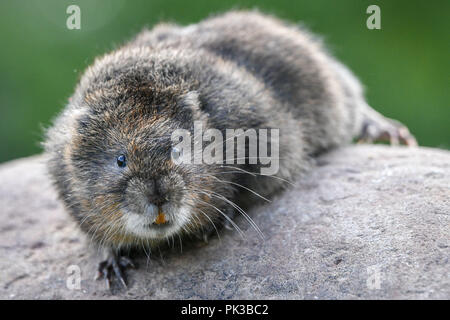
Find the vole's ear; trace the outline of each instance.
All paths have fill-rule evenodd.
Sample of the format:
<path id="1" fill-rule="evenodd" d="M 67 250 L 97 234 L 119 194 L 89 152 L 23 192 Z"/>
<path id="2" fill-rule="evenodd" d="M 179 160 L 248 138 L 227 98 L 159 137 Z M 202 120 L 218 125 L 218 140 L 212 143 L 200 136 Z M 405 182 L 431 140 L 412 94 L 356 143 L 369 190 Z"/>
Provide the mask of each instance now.
<path id="1" fill-rule="evenodd" d="M 189 91 L 182 96 L 179 102 L 180 112 L 185 115 L 185 118 L 189 113 L 190 117 L 189 121 L 207 121 L 208 117 L 206 113 L 202 111 L 200 98 L 199 97 L 199 93 L 196 91 Z M 185 120 L 189 120 L 186 117 Z"/>

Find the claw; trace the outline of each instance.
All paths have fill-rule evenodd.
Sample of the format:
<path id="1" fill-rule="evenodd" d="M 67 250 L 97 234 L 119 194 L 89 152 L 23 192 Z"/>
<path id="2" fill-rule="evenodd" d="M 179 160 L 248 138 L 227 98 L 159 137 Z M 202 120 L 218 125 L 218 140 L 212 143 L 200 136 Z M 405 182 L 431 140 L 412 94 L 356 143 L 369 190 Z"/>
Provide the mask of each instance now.
<path id="1" fill-rule="evenodd" d="M 106 286 L 111 291 L 112 280 L 113 276 L 118 279 L 122 286 L 126 289 L 127 287 L 123 270 L 128 267 L 135 268 L 135 266 L 129 258 L 122 256 L 117 256 L 116 254 L 110 253 L 106 259 L 106 260 L 100 262 L 98 267 L 98 271 L 95 279 L 98 280 L 102 278 L 105 280 Z"/>
<path id="2" fill-rule="evenodd" d="M 402 127 L 398 129 L 398 130 L 400 138 L 401 141 L 407 145 L 413 147 L 417 147 L 418 145 L 418 144 L 415 138 L 406 127 Z"/>
<path id="3" fill-rule="evenodd" d="M 416 139 L 414 137 L 406 127 L 396 121 L 382 117 L 376 117 L 373 119 L 366 119 L 362 132 L 357 142 L 360 143 L 364 143 L 383 142 L 388 141 L 392 145 L 397 145 L 404 144 L 408 146 L 414 147 L 418 146 Z"/>
<path id="4" fill-rule="evenodd" d="M 127 288 L 127 285 L 124 279 L 124 276 L 120 268 L 119 264 L 116 259 L 113 259 L 112 262 L 112 267 L 115 275 L 119 280 L 125 289 Z"/>
<path id="5" fill-rule="evenodd" d="M 132 261 L 132 260 L 127 257 L 123 256 L 121 256 L 119 261 L 120 265 L 124 268 L 131 267 L 133 269 L 135 269 L 136 268 Z"/>

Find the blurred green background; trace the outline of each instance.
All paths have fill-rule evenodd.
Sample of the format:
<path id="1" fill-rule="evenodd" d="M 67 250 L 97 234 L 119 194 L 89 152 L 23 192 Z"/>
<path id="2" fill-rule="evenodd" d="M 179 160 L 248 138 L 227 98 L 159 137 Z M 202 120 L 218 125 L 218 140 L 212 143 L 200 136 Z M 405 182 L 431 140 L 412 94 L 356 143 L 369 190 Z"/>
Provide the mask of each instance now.
<path id="1" fill-rule="evenodd" d="M 96 56 L 111 50 L 131 37 L 145 26 L 150 26 L 164 19 L 184 24 L 196 22 L 212 14 L 232 8 L 257 8 L 294 22 L 301 22 L 311 30 L 323 36 L 331 52 L 347 65 L 360 77 L 366 88 L 366 95 L 370 104 L 387 116 L 398 119 L 409 126 L 421 145 L 450 149 L 450 107 L 449 102 L 450 58 L 450 1 L 364 1 L 360 0 L 338 1 L 326 1 L 322 0 L 306 1 L 281 0 L 273 1 L 188 1 L 184 0 L 170 1 L 165 0 L 129 1 L 122 0 L 104 1 L 87 0 L 83 1 L 54 0 L 48 1 L 24 1 L 2 0 L 0 4 L 0 31 L 1 39 L 0 62 L 0 131 L 1 135 L 0 162 L 36 153 L 41 150 L 39 144 L 42 137 L 42 128 L 48 126 L 53 118 L 64 106 L 82 72 Z M 81 30 L 68 30 L 66 26 L 66 8 L 71 4 L 77 4 L 81 9 Z M 366 9 L 372 3 L 381 7 L 381 30 L 368 30 L 366 26 Z"/>

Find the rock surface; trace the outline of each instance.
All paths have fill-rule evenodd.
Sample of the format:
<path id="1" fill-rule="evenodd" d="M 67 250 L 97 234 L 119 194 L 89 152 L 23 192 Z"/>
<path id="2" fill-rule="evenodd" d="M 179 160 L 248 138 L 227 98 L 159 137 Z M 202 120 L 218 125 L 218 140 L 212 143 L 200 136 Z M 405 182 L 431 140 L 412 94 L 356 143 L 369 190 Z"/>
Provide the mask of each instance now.
<path id="1" fill-rule="evenodd" d="M 251 210 L 250 214 L 266 237 L 262 241 L 244 219 L 236 219 L 246 236 L 242 239 L 237 232 L 223 230 L 219 236 L 211 239 L 208 244 L 197 242 L 184 246 L 181 254 L 179 247 L 156 254 L 149 261 L 146 257 L 138 259 L 139 269 L 128 271 L 129 289 L 110 293 L 102 282 L 93 281 L 98 257 L 63 208 L 45 174 L 43 155 L 17 160 L 0 166 L 0 298 L 5 299 L 285 299 L 421 299 L 450 299 L 450 152 L 423 148 L 415 149 L 381 146 L 353 146 L 332 152 L 321 157 L 316 168 L 293 188 L 264 206 Z M 67 288 L 71 264 L 79 266 L 81 273 L 81 290 Z"/>

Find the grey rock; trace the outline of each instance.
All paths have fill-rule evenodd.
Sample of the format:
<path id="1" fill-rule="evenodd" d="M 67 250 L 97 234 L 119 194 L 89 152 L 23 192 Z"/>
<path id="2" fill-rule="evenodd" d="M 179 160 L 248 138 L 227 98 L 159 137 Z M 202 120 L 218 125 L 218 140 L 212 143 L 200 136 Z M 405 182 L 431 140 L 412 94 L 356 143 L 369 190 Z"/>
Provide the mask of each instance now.
<path id="1" fill-rule="evenodd" d="M 196 241 L 159 252 L 154 252 L 149 260 L 146 256 L 138 258 L 139 269 L 128 271 L 129 290 L 116 290 L 113 294 L 107 290 L 104 283 L 93 281 L 99 256 L 63 208 L 45 174 L 44 155 L 14 161 L 0 166 L 0 298 L 7 299 L 299 299 L 450 299 L 450 293 L 450 151 L 432 149 L 358 145 L 334 151 L 319 158 L 318 166 L 292 188 L 266 205 L 253 209 L 249 213 L 265 235 L 263 241 L 242 217 L 236 220 L 246 235 L 243 239 L 237 232 L 224 229 L 207 243 Z M 69 290 L 66 283 L 71 280 L 70 265 L 79 266 L 81 273 L 81 290 Z"/>

